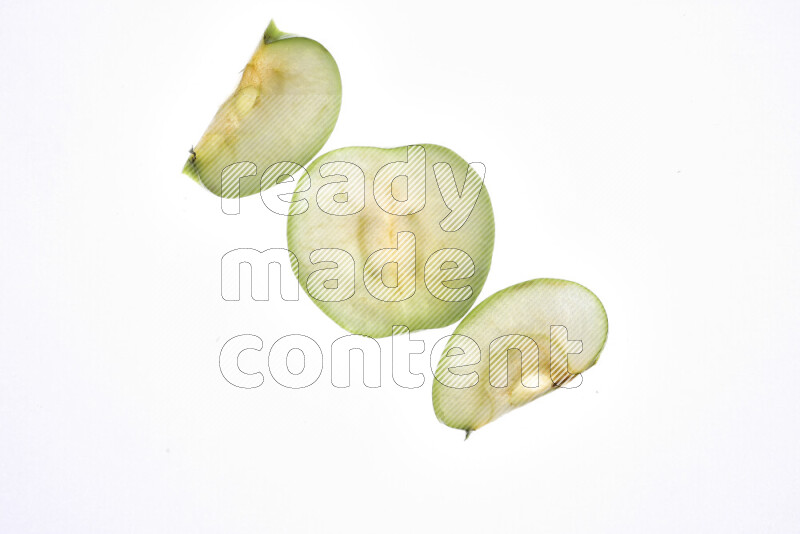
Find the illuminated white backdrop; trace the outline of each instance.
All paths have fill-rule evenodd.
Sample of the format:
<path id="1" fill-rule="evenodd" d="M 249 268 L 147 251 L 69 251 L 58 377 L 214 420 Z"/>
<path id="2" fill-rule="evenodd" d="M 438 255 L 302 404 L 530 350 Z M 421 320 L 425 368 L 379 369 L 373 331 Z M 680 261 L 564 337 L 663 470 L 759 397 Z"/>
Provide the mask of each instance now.
<path id="1" fill-rule="evenodd" d="M 52 2 L 11 0 L 0 5 L 0 166 L 4 175 L 0 225 L 4 255 L 0 268 L 0 530 L 4 532 L 570 532 L 786 532 L 798 529 L 798 370 L 800 199 L 800 4 L 793 2 L 403 2 Z M 581 387 L 548 395 L 476 432 L 470 439 L 436 421 L 431 404 L 430 348 L 454 327 L 413 334 L 425 342 L 426 354 L 411 361 L 426 383 L 418 389 L 404 389 L 392 381 L 388 339 L 383 341 L 382 388 L 369 389 L 355 375 L 349 389 L 331 386 L 330 343 L 344 333 L 302 294 L 297 302 L 225 302 L 220 295 L 220 258 L 235 248 L 286 247 L 286 219 L 267 210 L 258 196 L 243 199 L 239 216 L 223 215 L 219 200 L 180 173 L 187 154 L 232 88 L 270 18 L 282 29 L 316 38 L 334 54 L 343 78 L 343 104 L 337 127 L 324 148 L 438 143 L 484 165 L 495 213 L 496 241 L 492 268 L 479 300 L 511 284 L 542 276 L 576 280 L 596 292 L 609 312 L 609 340 L 597 366 L 585 373 Z M 247 390 L 231 386 L 220 373 L 219 352 L 226 340 L 243 333 L 259 336 L 266 346 L 292 332 L 317 339 L 326 358 L 320 381 L 301 391 L 285 389 L 266 374 L 263 386 Z M 265 354 L 242 358 L 243 370 L 264 370 Z"/>

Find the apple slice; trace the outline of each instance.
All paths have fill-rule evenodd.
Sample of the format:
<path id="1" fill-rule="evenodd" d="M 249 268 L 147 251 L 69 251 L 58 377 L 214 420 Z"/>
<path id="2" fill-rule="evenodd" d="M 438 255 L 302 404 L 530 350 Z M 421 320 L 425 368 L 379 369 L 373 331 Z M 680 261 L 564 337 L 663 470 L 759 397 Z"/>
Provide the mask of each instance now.
<path id="1" fill-rule="evenodd" d="M 604 307 L 593 293 L 577 283 L 554 279 L 536 279 L 512 286 L 494 294 L 482 302 L 461 322 L 447 342 L 436 370 L 433 386 L 433 405 L 437 418 L 446 425 L 470 433 L 514 409 L 524 405 L 560 387 L 577 387 L 581 378 L 572 383 L 573 379 L 596 363 L 607 338 L 608 324 Z"/>
<path id="2" fill-rule="evenodd" d="M 271 21 L 251 59 L 244 69 L 239 86 L 220 108 L 200 141 L 192 150 L 182 171 L 217 195 L 226 198 L 242 197 L 254 194 L 275 184 L 278 176 L 261 175 L 275 163 L 291 162 L 301 166 L 309 162 L 320 150 L 332 132 L 338 117 L 341 103 L 341 80 L 336 61 L 321 44 L 313 40 L 281 32 Z M 223 169 L 242 161 L 254 163 L 259 171 L 249 177 L 228 172 L 223 180 Z"/>
<path id="3" fill-rule="evenodd" d="M 441 146 L 425 144 L 386 149 L 366 147 L 347 147 L 324 154 L 308 166 L 308 174 L 298 180 L 292 202 L 287 228 L 289 250 L 296 256 L 295 273 L 302 287 L 320 309 L 343 328 L 353 333 L 378 338 L 392 335 L 393 326 L 405 326 L 411 331 L 443 327 L 455 322 L 469 310 L 483 286 L 489 271 L 494 243 L 494 221 L 492 207 L 481 176 L 472 166 L 454 152 Z"/>

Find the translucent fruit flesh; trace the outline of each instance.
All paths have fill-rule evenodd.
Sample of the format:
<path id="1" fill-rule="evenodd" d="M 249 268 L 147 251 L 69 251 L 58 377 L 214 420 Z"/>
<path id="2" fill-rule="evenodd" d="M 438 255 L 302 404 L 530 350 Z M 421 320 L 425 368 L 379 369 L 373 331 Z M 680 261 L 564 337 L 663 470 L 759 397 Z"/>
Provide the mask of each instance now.
<path id="1" fill-rule="evenodd" d="M 341 104 L 341 80 L 336 62 L 327 50 L 316 41 L 280 32 L 271 21 L 248 64 L 244 68 L 239 86 L 219 109 L 204 135 L 193 149 L 182 171 L 218 196 L 229 198 L 249 196 L 274 185 L 276 177 L 265 176 L 262 184 L 262 175 L 273 163 L 288 162 L 305 165 L 317 154 L 333 131 Z M 223 181 L 222 170 L 243 160 L 256 164 L 257 173 L 235 180 Z"/>
<path id="2" fill-rule="evenodd" d="M 458 326 L 445 348 L 437 368 L 433 388 L 433 405 L 437 418 L 447 426 L 471 432 L 507 413 L 561 387 L 580 385 L 578 375 L 595 364 L 605 343 L 608 329 L 607 317 L 602 304 L 592 292 L 577 283 L 553 279 L 535 279 L 499 291 L 478 305 Z"/>
<path id="3" fill-rule="evenodd" d="M 296 206 L 308 206 L 306 211 L 289 217 L 287 230 L 289 249 L 297 258 L 295 273 L 304 289 L 319 308 L 338 324 L 350 332 L 377 338 L 391 335 L 393 326 L 406 326 L 412 331 L 446 326 L 455 322 L 467 312 L 482 288 L 490 267 L 494 241 L 494 220 L 489 196 L 475 169 L 448 148 L 427 144 L 387 149 L 364 147 L 343 148 L 323 155 L 308 167 L 310 185 L 300 180 L 293 198 Z M 452 210 L 458 203 L 465 208 Z"/>

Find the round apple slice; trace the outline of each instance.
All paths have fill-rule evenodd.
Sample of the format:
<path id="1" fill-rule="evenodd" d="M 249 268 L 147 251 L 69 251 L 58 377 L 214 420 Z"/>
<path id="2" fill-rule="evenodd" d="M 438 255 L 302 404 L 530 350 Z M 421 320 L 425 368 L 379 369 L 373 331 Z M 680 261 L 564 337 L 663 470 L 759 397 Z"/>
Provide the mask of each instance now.
<path id="1" fill-rule="evenodd" d="M 244 69 L 239 86 L 220 108 L 200 141 L 192 150 L 183 171 L 216 195 L 226 198 L 243 197 L 257 193 L 274 185 L 281 174 L 264 172 L 281 167 L 274 163 L 289 162 L 302 166 L 309 162 L 320 150 L 332 132 L 338 117 L 341 103 L 341 80 L 336 61 L 321 44 L 313 40 L 281 32 L 271 21 L 251 59 Z"/>
<path id="2" fill-rule="evenodd" d="M 536 279 L 509 287 L 494 294 L 478 305 L 459 325 L 447 342 L 436 370 L 433 386 L 433 405 L 437 418 L 446 425 L 470 433 L 514 409 L 524 405 L 556 389 L 577 387 L 582 379 L 579 374 L 596 364 L 607 337 L 608 325 L 605 308 L 593 293 L 577 283 L 554 279 Z"/>
<path id="3" fill-rule="evenodd" d="M 469 164 L 454 152 L 441 146 L 426 144 L 387 149 L 366 147 L 347 147 L 330 152 L 316 159 L 298 181 L 292 200 L 287 230 L 289 250 L 296 256 L 295 274 L 306 292 L 323 312 L 348 331 L 375 338 L 390 336 L 395 326 L 405 326 L 411 331 L 447 326 L 460 319 L 469 309 L 481 290 L 489 271 L 494 242 L 494 223 L 492 207 L 478 169 L 485 170 L 481 164 Z"/>

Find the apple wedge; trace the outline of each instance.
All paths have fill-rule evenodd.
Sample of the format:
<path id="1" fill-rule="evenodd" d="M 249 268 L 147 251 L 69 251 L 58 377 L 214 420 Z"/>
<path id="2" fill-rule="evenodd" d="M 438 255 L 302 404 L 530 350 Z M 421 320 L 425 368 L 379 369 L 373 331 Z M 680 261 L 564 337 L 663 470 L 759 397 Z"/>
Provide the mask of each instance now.
<path id="1" fill-rule="evenodd" d="M 320 150 L 332 132 L 338 117 L 341 103 L 341 80 L 336 61 L 321 44 L 313 40 L 281 32 L 271 21 L 245 69 L 238 87 L 219 109 L 207 130 L 191 151 L 183 172 L 215 194 L 225 198 L 245 197 L 273 186 L 279 177 L 263 173 L 275 163 L 289 162 L 302 166 L 309 162 Z M 252 162 L 258 171 L 250 176 L 240 176 L 235 173 L 224 175 L 223 170 L 239 162 Z"/>
<path id="2" fill-rule="evenodd" d="M 494 294 L 482 302 L 461 322 L 447 342 L 436 370 L 433 386 L 433 406 L 437 418 L 446 425 L 470 433 L 508 412 L 559 388 L 579 385 L 582 378 L 575 378 L 596 363 L 607 339 L 608 325 L 605 308 L 593 293 L 577 283 L 554 279 L 536 279 L 509 287 Z"/>

